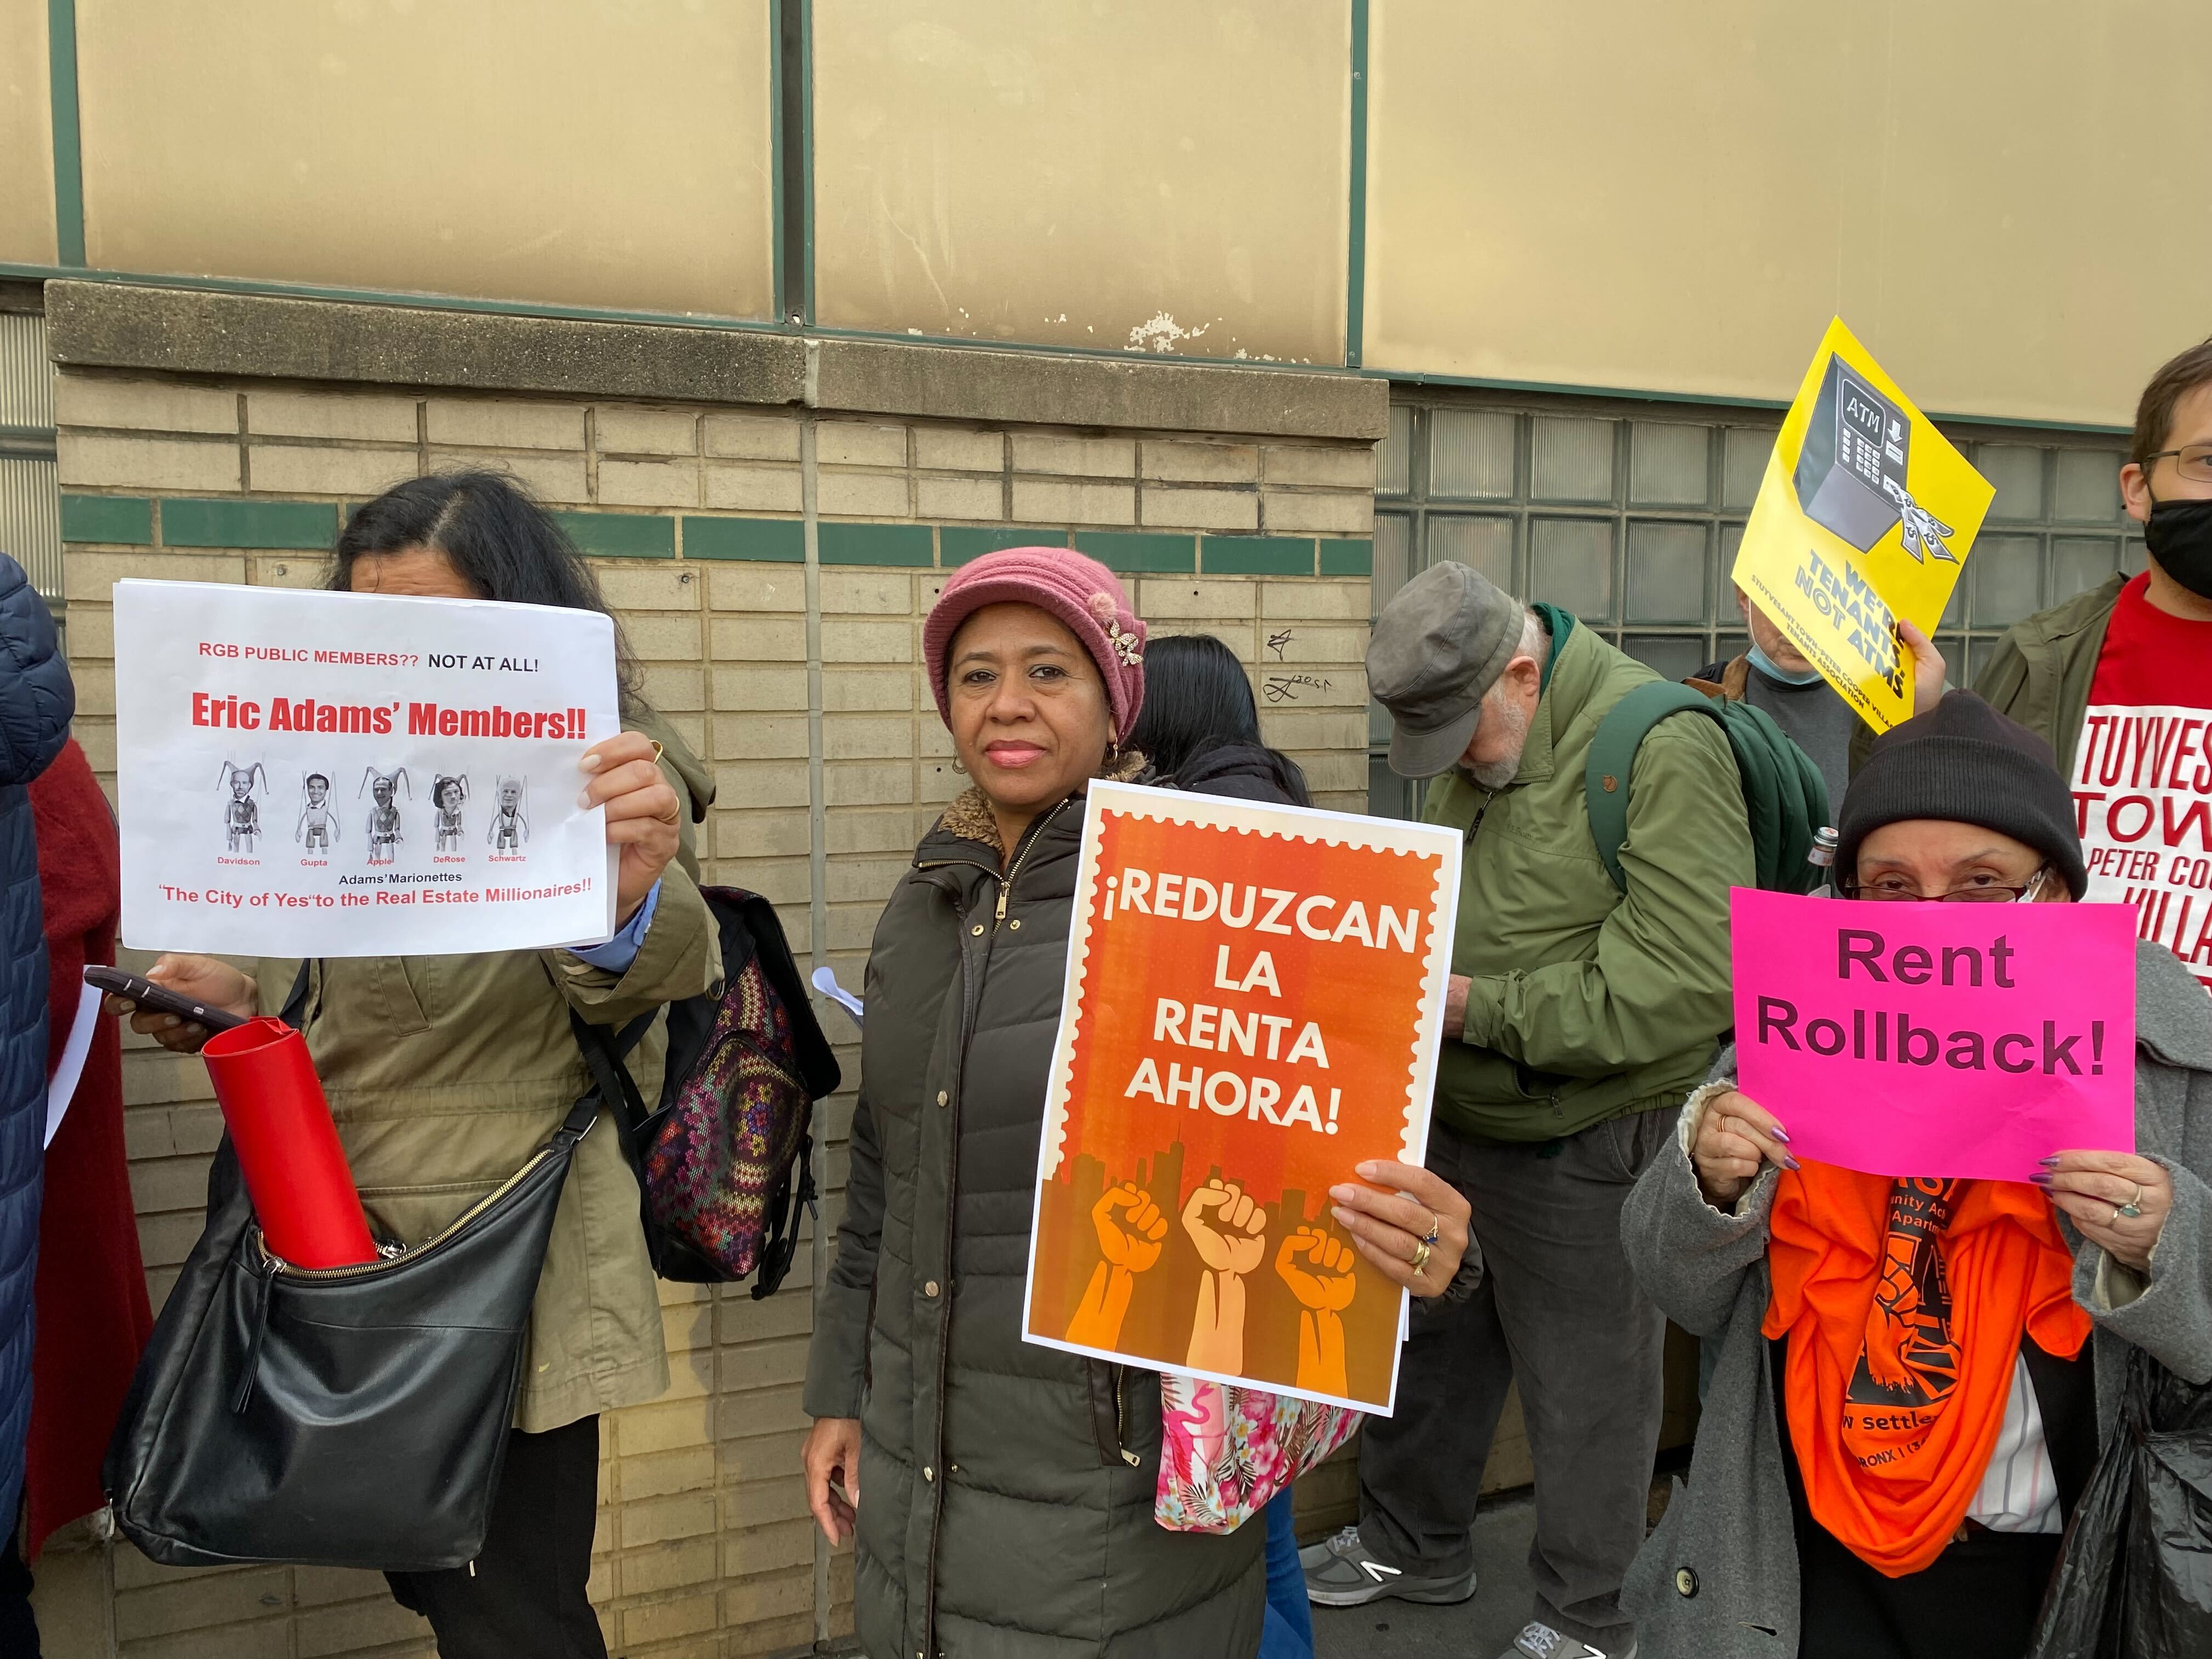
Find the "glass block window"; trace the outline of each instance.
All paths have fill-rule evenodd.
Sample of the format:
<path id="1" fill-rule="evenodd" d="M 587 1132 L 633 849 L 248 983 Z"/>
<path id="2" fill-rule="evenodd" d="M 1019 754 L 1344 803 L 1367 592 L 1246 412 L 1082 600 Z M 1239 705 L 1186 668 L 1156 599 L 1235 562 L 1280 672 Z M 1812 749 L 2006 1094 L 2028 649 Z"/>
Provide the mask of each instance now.
<path id="1" fill-rule="evenodd" d="M 1380 458 L 1374 551 L 1374 605 L 1377 613 L 1410 575 L 1439 558 L 1468 563 L 1516 595 L 1558 605 L 1667 678 L 1682 678 L 1747 647 L 1729 572 L 1771 452 L 1780 411 L 1486 394 L 1401 388 Z M 2117 482 L 2124 445 L 2114 436 L 1960 427 L 1947 432 L 1997 489 L 1992 509 L 1937 635 L 1956 684 L 1966 684 L 1993 642 L 2011 623 L 2143 562 L 2139 528 L 2122 513 Z M 1389 731 L 1387 714 L 1370 708 L 1370 811 L 1401 817 L 1418 810 L 1419 788 L 1391 775 L 1382 757 Z"/>
<path id="2" fill-rule="evenodd" d="M 58 606 L 61 594 L 61 550 L 52 370 L 46 356 L 44 318 L 36 314 L 0 311 L 0 548 L 23 565 L 37 591 Z"/>

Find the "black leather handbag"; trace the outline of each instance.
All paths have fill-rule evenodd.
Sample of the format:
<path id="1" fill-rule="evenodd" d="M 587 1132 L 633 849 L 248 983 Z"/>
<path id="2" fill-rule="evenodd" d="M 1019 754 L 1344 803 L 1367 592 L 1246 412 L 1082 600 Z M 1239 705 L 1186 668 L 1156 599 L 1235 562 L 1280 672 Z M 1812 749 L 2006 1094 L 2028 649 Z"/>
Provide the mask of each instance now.
<path id="1" fill-rule="evenodd" d="M 270 1562 L 414 1572 L 461 1567 L 480 1553 L 523 1372 L 526 1326 L 556 1211 L 576 1144 L 597 1119 L 597 1092 L 580 1101 L 546 1144 L 508 1180 L 432 1239 L 388 1261 L 319 1271 L 283 1265 L 267 1254 L 227 1136 L 210 1170 L 209 1219 L 154 1328 L 108 1449 L 102 1477 L 119 1529 L 152 1560 L 174 1567 Z"/>

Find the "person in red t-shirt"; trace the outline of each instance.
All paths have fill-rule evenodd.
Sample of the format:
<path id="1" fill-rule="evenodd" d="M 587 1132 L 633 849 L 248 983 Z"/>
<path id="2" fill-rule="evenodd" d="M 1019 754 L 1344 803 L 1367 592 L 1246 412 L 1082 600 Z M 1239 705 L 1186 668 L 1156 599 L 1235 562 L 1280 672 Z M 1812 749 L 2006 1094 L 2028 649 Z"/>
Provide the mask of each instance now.
<path id="1" fill-rule="evenodd" d="M 1977 678 L 1975 689 L 1999 710 L 2049 740 L 2072 789 L 2089 876 L 2087 900 L 2130 902 L 2140 912 L 2140 936 L 2166 945 L 2212 989 L 2212 340 L 2165 364 L 2145 389 L 2120 483 L 2128 513 L 2144 525 L 2149 568 L 2130 580 L 2115 576 L 2098 588 L 2014 626 Z"/>

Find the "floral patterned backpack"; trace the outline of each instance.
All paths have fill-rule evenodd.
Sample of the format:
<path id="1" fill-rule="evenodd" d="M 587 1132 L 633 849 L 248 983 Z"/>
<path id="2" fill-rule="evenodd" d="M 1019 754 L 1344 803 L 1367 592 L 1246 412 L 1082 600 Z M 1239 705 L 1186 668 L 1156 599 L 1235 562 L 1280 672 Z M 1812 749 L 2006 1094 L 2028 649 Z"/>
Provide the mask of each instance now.
<path id="1" fill-rule="evenodd" d="M 648 1111 L 620 1058 L 641 1037 L 654 1016 L 647 1015 L 616 1034 L 570 1018 L 602 1099 L 614 1104 L 623 1149 L 641 1180 L 642 1221 L 654 1270 L 661 1279 L 693 1283 L 733 1282 L 752 1274 L 756 1299 L 773 1293 L 788 1272 L 797 1241 L 799 1212 L 817 1197 L 810 1164 L 811 1104 L 839 1086 L 839 1067 L 818 1024 L 771 903 L 744 889 L 702 888 L 718 925 L 725 977 L 722 994 L 684 1000 L 668 1006 L 668 1045 L 663 1086 L 656 1107 Z"/>
<path id="2" fill-rule="evenodd" d="M 1363 1419 L 1358 1411 L 1164 1371 L 1161 1376 L 1163 1439 L 1155 1504 L 1155 1522 L 1168 1530 L 1223 1534 L 1233 1532 L 1305 1472 L 1319 1465 L 1347 1441 Z"/>

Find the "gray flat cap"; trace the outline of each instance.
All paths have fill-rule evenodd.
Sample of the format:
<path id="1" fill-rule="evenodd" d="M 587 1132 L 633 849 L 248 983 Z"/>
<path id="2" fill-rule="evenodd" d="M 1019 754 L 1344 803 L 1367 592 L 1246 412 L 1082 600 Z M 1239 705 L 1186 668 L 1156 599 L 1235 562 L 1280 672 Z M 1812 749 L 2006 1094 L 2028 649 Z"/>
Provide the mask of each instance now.
<path id="1" fill-rule="evenodd" d="M 1524 607 L 1464 563 L 1441 562 L 1422 571 L 1399 590 L 1376 623 L 1365 659 L 1370 693 L 1389 711 L 1394 722 L 1389 763 L 1393 772 L 1413 779 L 1437 775 L 1458 763 L 1476 728 L 1480 700 L 1510 661 L 1522 635 Z"/>

